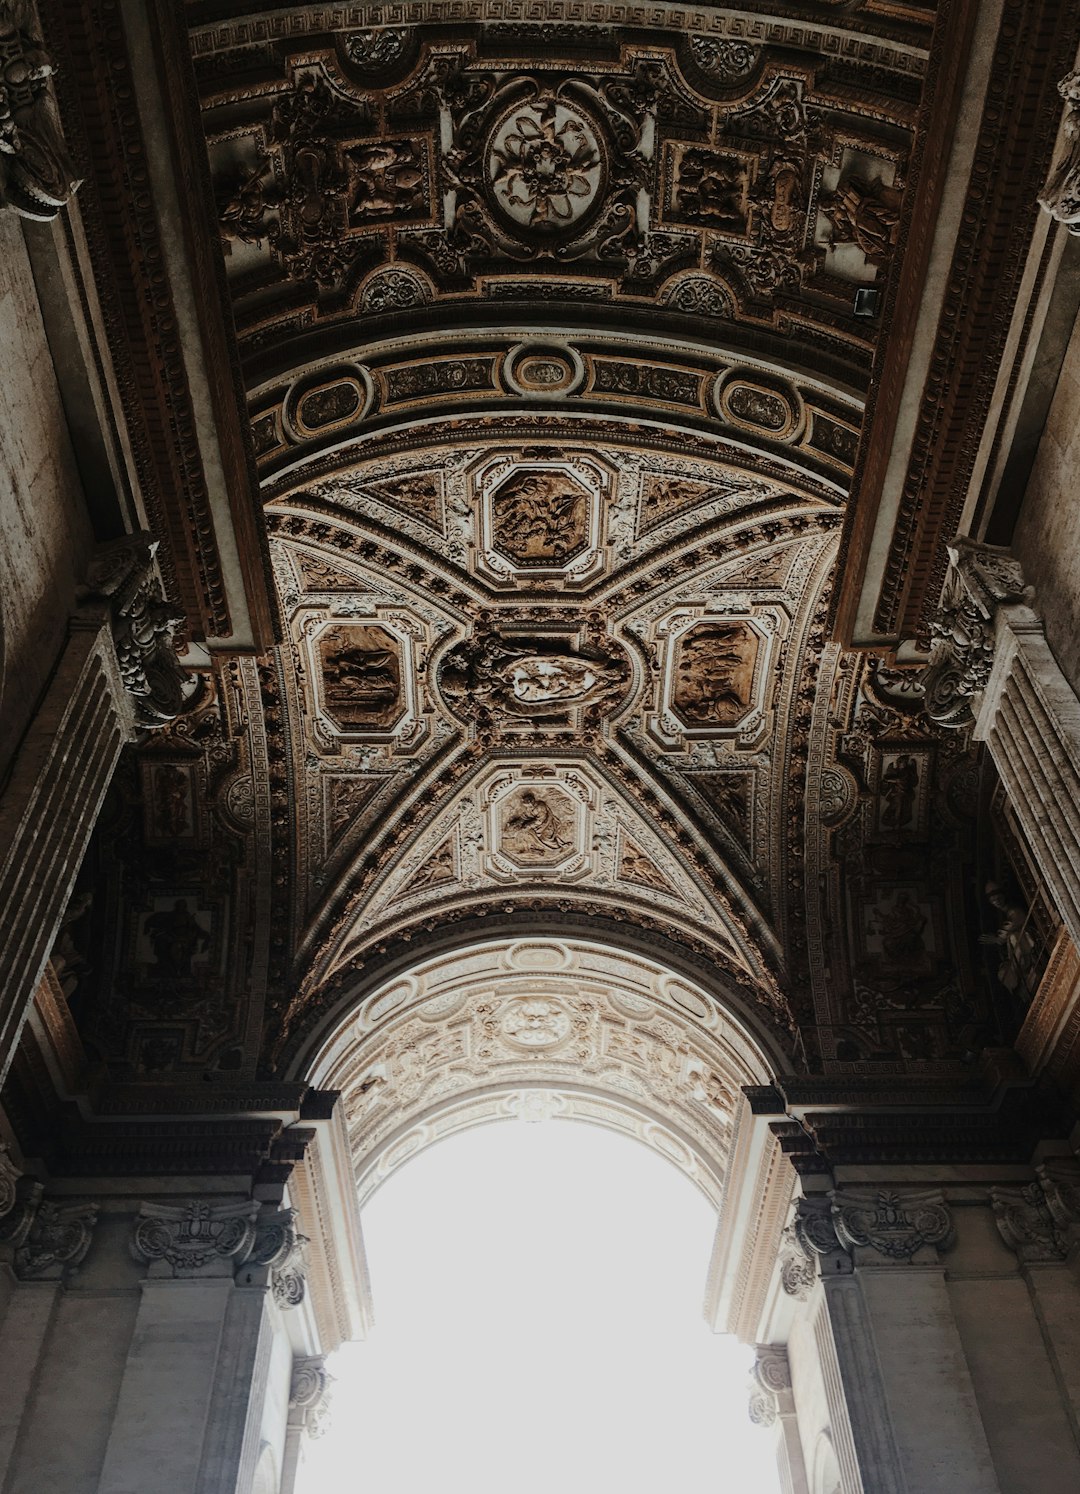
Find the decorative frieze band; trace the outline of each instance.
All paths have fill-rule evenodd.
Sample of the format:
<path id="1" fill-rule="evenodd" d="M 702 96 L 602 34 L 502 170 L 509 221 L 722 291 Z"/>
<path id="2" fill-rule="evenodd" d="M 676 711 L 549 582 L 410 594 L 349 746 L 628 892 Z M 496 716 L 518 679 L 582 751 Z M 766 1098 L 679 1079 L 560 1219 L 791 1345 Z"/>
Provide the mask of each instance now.
<path id="1" fill-rule="evenodd" d="M 259 1284 L 259 1272 L 265 1272 L 277 1303 L 285 1309 L 300 1305 L 305 1295 L 303 1248 L 307 1241 L 297 1230 L 294 1210 L 264 1210 L 256 1200 L 225 1204 L 193 1199 L 180 1204 L 143 1203 L 133 1229 L 130 1248 L 135 1259 L 148 1265 L 152 1274 L 183 1277 L 234 1275 L 244 1285 Z"/>

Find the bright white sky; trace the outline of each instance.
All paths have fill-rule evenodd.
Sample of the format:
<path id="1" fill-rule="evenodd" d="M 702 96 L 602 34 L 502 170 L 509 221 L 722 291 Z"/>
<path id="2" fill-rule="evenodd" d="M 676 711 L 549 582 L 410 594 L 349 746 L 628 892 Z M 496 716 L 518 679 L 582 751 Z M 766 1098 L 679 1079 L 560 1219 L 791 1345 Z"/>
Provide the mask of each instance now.
<path id="1" fill-rule="evenodd" d="M 363 1211 L 377 1323 L 367 1342 L 342 1348 L 328 1367 L 336 1377 L 330 1432 L 310 1445 L 296 1494 L 648 1494 L 677 1488 L 700 1494 L 780 1494 L 770 1433 L 750 1424 L 747 1414 L 749 1350 L 706 1329 L 701 1307 L 715 1218 L 705 1199 L 673 1166 L 640 1144 L 586 1124 L 554 1120 L 537 1123 L 500 1122 L 449 1138 L 411 1160 L 391 1176 Z"/>

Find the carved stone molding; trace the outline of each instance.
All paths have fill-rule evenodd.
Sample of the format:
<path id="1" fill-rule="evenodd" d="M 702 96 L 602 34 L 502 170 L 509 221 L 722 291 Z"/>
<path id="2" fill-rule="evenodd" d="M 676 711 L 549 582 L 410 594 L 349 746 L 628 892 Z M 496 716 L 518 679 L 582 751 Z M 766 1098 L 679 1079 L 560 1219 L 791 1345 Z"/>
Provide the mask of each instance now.
<path id="1" fill-rule="evenodd" d="M 833 1214 L 837 1235 L 841 1243 L 851 1248 L 871 1248 L 884 1257 L 894 1260 L 908 1260 L 924 1247 L 931 1246 L 945 1248 L 952 1242 L 953 1232 L 951 1216 L 939 1191 L 877 1191 L 863 1193 L 855 1191 L 833 1194 Z"/>
<path id="2" fill-rule="evenodd" d="M 170 1268 L 173 1276 L 182 1277 L 203 1274 L 222 1274 L 243 1264 L 249 1259 L 256 1244 L 256 1219 L 260 1210 L 257 1202 L 221 1203 L 194 1200 L 183 1204 L 143 1203 L 133 1231 L 131 1249 L 135 1260 Z"/>
<path id="3" fill-rule="evenodd" d="M 1000 606 L 1026 603 L 1031 598 L 1018 563 L 1001 547 L 980 544 L 959 536 L 949 548 L 951 567 L 938 614 L 931 624 L 931 658 L 922 676 L 925 710 L 933 721 L 946 727 L 963 728 L 975 721 L 975 699 L 984 690 L 990 678 L 995 648 L 995 614 Z"/>
<path id="4" fill-rule="evenodd" d="M 27 27 L 31 7 L 8 0 L 0 0 L 0 209 L 7 208 L 26 218 L 45 222 L 54 219 L 80 185 L 64 142 L 49 81 L 55 69 L 38 36 Z"/>
<path id="5" fill-rule="evenodd" d="M 91 562 L 84 591 L 85 600 L 107 604 L 122 681 L 134 704 L 136 725 L 147 731 L 166 727 L 194 704 L 198 691 L 198 680 L 180 666 L 173 640 L 185 617 L 164 599 L 153 561 L 159 544 L 145 531 L 100 546 Z"/>
<path id="6" fill-rule="evenodd" d="M 1080 72 L 1075 71 L 1070 73 L 1059 82 L 1058 91 L 1065 104 L 1058 147 L 1054 160 L 1038 200 L 1040 205 L 1056 220 L 1066 225 L 1070 234 L 1080 234 Z"/>
<path id="7" fill-rule="evenodd" d="M 333 1379 L 326 1370 L 324 1356 L 299 1356 L 294 1358 L 289 1403 L 289 1426 L 303 1429 L 312 1437 L 322 1436 L 329 1427 L 330 1417 L 329 1403 Z"/>

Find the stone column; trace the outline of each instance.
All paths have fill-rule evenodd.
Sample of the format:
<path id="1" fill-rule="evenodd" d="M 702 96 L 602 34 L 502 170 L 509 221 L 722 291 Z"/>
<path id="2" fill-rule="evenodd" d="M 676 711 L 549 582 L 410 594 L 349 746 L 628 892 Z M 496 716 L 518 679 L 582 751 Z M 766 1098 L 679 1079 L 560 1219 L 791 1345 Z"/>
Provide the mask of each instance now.
<path id="1" fill-rule="evenodd" d="M 68 640 L 44 698 L 18 750 L 0 801 L 0 1083 L 7 1071 L 123 745 L 137 732 L 165 727 L 194 702 L 198 685 L 179 665 L 172 638 L 182 619 L 163 599 L 154 568 L 155 543 L 147 534 L 134 534 L 98 548 L 87 579 L 85 605 L 70 620 Z"/>
<path id="2" fill-rule="evenodd" d="M 829 1407 L 832 1433 L 844 1494 L 1002 1494 L 948 1294 L 941 1254 L 953 1243 L 953 1222 L 940 1191 L 836 1189 L 799 1200 L 794 1233 L 807 1258 L 818 1262 L 823 1297 L 817 1303 L 814 1331 Z"/>

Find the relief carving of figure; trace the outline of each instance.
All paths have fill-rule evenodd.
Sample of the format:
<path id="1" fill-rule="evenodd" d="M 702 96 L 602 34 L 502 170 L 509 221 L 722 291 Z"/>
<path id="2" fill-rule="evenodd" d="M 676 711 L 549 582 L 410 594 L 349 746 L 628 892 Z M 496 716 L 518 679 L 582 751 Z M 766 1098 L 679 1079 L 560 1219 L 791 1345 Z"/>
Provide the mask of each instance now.
<path id="1" fill-rule="evenodd" d="M 423 205 L 420 200 L 424 174 L 420 156 L 416 144 L 407 140 L 395 140 L 366 145 L 350 152 L 349 157 L 355 169 L 356 187 L 353 209 L 354 219 L 366 219 L 411 213 Z"/>
<path id="2" fill-rule="evenodd" d="M 564 561 L 584 546 L 588 537 L 588 496 L 578 485 L 557 472 L 527 472 L 510 479 L 494 495 L 492 501 L 493 536 L 496 547 L 518 563 L 526 565 Z"/>
<path id="3" fill-rule="evenodd" d="M 875 932 L 880 936 L 882 952 L 891 963 L 904 965 L 921 960 L 926 954 L 925 932 L 928 920 L 907 889 L 899 889 L 891 907 L 881 904 L 874 911 L 876 922 Z"/>
<path id="4" fill-rule="evenodd" d="M 524 789 L 511 796 L 502 823 L 502 847 L 511 854 L 532 860 L 550 860 L 560 856 L 573 844 L 573 831 L 559 811 L 567 803 L 561 793 L 555 796 L 542 790 Z"/>
<path id="5" fill-rule="evenodd" d="M 612 649 L 560 647 L 547 639 L 507 638 L 491 632 L 457 647 L 444 660 L 440 674 L 440 687 L 449 704 L 465 717 L 488 715 L 504 719 L 547 720 L 565 718 L 567 710 L 581 706 L 594 707 L 620 694 L 630 678 L 627 660 Z"/>
<path id="6" fill-rule="evenodd" d="M 980 943 L 999 947 L 1000 961 L 997 973 L 999 982 L 1013 995 L 1026 1000 L 1034 993 L 1037 948 L 1031 924 L 1029 910 L 1014 896 L 1009 896 L 1004 887 L 996 882 L 989 882 L 985 889 L 987 899 L 1001 919 L 994 934 L 980 936 Z"/>
<path id="7" fill-rule="evenodd" d="M 909 754 L 901 753 L 883 771 L 881 785 L 883 804 L 881 815 L 881 827 L 892 829 L 902 829 L 912 825 L 916 795 L 919 783 L 919 769 L 916 759 Z"/>
<path id="8" fill-rule="evenodd" d="M 689 221 L 741 233 L 746 229 L 746 170 L 739 158 L 723 156 L 703 149 L 686 150 L 679 164 L 675 194 L 677 209 Z"/>
<path id="9" fill-rule="evenodd" d="M 705 623 L 692 629 L 681 641 L 676 668 L 673 705 L 682 718 L 692 724 L 731 725 L 745 715 L 750 705 L 754 666 L 758 647 L 757 635 L 745 623 Z"/>
<path id="10" fill-rule="evenodd" d="M 833 244 L 854 243 L 870 264 L 882 268 L 887 267 L 896 244 L 899 229 L 901 192 L 878 181 L 869 182 L 854 176 L 837 186 L 836 191 L 822 200 L 822 211 L 832 227 Z"/>
<path id="11" fill-rule="evenodd" d="M 321 635 L 318 642 L 323 678 L 323 690 L 328 710 L 346 725 L 391 725 L 397 712 L 401 691 L 400 645 L 384 628 L 371 626 L 334 627 Z"/>
<path id="12" fill-rule="evenodd" d="M 186 899 L 175 899 L 172 910 L 159 910 L 149 915 L 144 921 L 143 930 L 154 952 L 154 963 L 150 970 L 152 974 L 172 980 L 191 980 L 194 974 L 193 966 L 196 955 L 209 945 L 209 934 L 189 908 Z"/>

